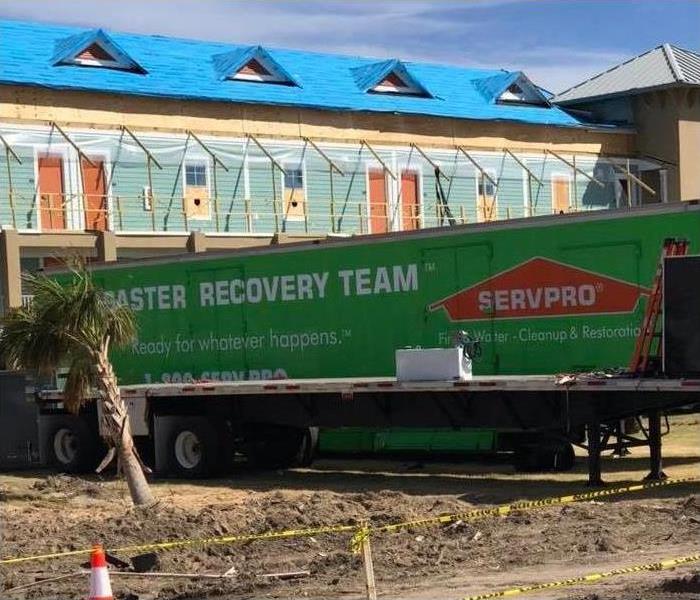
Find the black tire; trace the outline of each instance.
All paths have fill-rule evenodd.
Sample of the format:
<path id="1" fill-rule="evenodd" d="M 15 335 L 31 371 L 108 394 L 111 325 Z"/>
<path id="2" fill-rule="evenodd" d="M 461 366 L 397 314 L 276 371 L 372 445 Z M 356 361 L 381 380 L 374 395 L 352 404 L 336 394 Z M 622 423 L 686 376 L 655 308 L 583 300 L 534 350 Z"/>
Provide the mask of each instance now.
<path id="1" fill-rule="evenodd" d="M 69 415 L 47 415 L 40 418 L 42 433 L 42 448 L 47 466 L 66 473 L 73 474 L 87 473 L 95 469 L 102 458 L 100 454 L 101 445 L 97 434 L 84 419 L 79 416 Z"/>
<path id="2" fill-rule="evenodd" d="M 280 469 L 311 464 L 318 434 L 307 428 L 301 428 L 271 425 L 252 425 L 245 428 L 244 437 L 244 451 L 249 462 L 252 466 L 262 469 Z"/>
<path id="3" fill-rule="evenodd" d="M 528 444 L 519 446 L 515 451 L 514 461 L 514 465 L 517 471 L 522 472 L 564 472 L 572 469 L 575 462 L 575 455 L 573 446 L 569 442 L 559 441 L 550 441 L 539 444 Z"/>
<path id="4" fill-rule="evenodd" d="M 180 417 L 175 420 L 170 430 L 166 441 L 167 449 L 167 461 L 165 472 L 170 475 L 180 478 L 193 478 L 198 479 L 212 476 L 216 470 L 219 445 L 219 437 L 214 426 L 202 418 L 196 418 Z"/>

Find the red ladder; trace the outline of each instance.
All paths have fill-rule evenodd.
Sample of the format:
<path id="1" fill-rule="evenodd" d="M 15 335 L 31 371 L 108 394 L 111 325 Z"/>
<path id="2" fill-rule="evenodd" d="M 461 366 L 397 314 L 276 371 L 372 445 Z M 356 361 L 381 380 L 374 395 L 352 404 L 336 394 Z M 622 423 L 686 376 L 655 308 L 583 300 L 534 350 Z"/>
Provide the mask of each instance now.
<path id="1" fill-rule="evenodd" d="M 664 242 L 660 259 L 654 277 L 651 291 L 647 303 L 641 329 L 637 339 L 633 355 L 629 365 L 630 374 L 643 375 L 649 370 L 651 362 L 652 368 L 659 368 L 661 355 L 661 332 L 657 330 L 658 318 L 662 310 L 663 288 L 662 284 L 664 259 L 670 256 L 682 256 L 687 254 L 689 242 L 681 239 L 667 238 Z M 655 340 L 656 344 L 652 351 Z"/>

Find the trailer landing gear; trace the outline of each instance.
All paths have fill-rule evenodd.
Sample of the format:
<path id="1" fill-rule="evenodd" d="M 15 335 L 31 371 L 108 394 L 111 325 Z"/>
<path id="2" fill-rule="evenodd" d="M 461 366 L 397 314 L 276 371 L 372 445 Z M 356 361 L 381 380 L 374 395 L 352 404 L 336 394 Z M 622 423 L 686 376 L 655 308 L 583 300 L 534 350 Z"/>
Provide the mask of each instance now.
<path id="1" fill-rule="evenodd" d="M 623 431 L 619 422 L 612 424 L 602 424 L 596 420 L 592 420 L 587 427 L 587 445 L 583 447 L 588 451 L 588 486 L 595 487 L 604 485 L 601 475 L 601 453 L 605 450 L 612 450 L 614 455 L 619 456 L 629 453 L 629 448 L 649 446 L 650 470 L 644 481 L 660 481 L 666 479 L 667 475 L 662 471 L 662 437 L 664 433 L 661 425 L 662 415 L 660 411 L 656 410 L 647 413 L 648 425 L 646 429 L 642 423 L 641 419 L 636 417 L 642 437 L 635 437 Z M 666 433 L 670 430 L 666 419 Z M 611 442 L 611 437 L 617 438 Z"/>

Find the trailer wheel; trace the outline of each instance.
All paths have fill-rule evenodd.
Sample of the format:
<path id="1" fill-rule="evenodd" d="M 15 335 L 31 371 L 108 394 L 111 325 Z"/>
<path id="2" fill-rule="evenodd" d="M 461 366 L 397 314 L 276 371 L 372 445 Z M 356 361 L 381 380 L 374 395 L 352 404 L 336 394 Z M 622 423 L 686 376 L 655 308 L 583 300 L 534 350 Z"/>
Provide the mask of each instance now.
<path id="1" fill-rule="evenodd" d="M 267 469 L 273 469 L 288 468 L 296 466 L 307 466 L 312 462 L 318 435 L 315 429 L 270 425 L 253 425 L 246 427 L 244 435 L 244 450 L 250 464 L 258 468 Z"/>
<path id="2" fill-rule="evenodd" d="M 164 471 L 177 477 L 188 478 L 205 478 L 212 474 L 215 466 L 218 443 L 218 438 L 215 428 L 203 418 L 178 417 L 174 419 L 167 438 L 167 461 Z"/>
<path id="3" fill-rule="evenodd" d="M 562 472 L 570 470 L 574 466 L 575 456 L 573 446 L 568 442 L 554 440 L 538 444 L 524 444 L 515 449 L 514 464 L 517 471 L 522 472 Z"/>
<path id="4" fill-rule="evenodd" d="M 78 416 L 68 415 L 50 415 L 41 417 L 42 441 L 46 464 L 51 467 L 70 474 L 86 473 L 94 469 L 102 457 L 98 455 L 99 441 L 96 434 L 84 420 Z"/>

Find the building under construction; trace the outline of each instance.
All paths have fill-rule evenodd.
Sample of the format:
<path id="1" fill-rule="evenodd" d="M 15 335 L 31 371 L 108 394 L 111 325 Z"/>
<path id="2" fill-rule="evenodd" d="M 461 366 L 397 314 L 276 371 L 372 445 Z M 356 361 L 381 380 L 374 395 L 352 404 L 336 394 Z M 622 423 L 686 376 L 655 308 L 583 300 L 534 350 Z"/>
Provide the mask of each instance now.
<path id="1" fill-rule="evenodd" d="M 646 146 L 640 149 L 633 122 L 606 121 L 590 109 L 564 109 L 522 73 L 234 45 L 10 21 L 0 22 L 0 260 L 2 307 L 9 308 L 23 303 L 20 272 L 39 268 L 71 253 L 108 261 L 189 251 L 199 252 L 277 243 L 300 238 L 377 233 L 679 200 L 669 196 L 667 172 L 675 163 L 657 157 Z"/>

